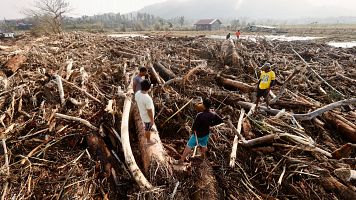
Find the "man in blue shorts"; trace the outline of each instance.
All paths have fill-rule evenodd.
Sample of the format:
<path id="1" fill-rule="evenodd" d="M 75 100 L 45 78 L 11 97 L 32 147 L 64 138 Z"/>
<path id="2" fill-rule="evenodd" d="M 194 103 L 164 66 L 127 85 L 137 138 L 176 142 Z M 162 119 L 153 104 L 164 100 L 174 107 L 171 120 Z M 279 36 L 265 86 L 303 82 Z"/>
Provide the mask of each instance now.
<path id="1" fill-rule="evenodd" d="M 207 156 L 206 155 L 207 150 L 207 146 L 210 135 L 210 127 L 223 123 L 223 119 L 214 112 L 213 113 L 210 109 L 211 105 L 211 101 L 208 99 L 204 99 L 203 102 L 204 111 L 197 114 L 192 127 L 193 134 L 190 137 L 183 153 L 178 161 L 176 161 L 176 164 L 183 164 L 186 158 L 195 146 L 198 145 L 201 147 L 201 152 L 203 157 Z"/>

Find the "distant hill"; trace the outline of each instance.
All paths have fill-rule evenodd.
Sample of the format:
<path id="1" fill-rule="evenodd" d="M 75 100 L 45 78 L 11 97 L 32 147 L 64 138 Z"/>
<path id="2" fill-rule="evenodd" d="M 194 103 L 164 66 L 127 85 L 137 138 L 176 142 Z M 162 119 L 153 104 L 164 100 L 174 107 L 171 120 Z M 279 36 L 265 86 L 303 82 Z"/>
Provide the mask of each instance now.
<path id="1" fill-rule="evenodd" d="M 199 18 L 235 18 L 244 17 L 258 19 L 263 19 L 286 20 L 300 18 L 322 18 L 344 16 L 356 16 L 356 3 L 349 0 L 342 0 L 336 1 L 338 4 L 329 3 L 332 1 L 324 1 L 325 3 L 320 1 L 302 0 L 293 1 L 279 0 L 211 0 L 168 0 L 161 3 L 158 3 L 145 7 L 139 11 L 153 14 L 165 18 L 171 18 L 179 16 L 184 16 L 188 18 L 198 19 Z M 350 2 L 350 6 L 341 4 L 344 2 Z"/>

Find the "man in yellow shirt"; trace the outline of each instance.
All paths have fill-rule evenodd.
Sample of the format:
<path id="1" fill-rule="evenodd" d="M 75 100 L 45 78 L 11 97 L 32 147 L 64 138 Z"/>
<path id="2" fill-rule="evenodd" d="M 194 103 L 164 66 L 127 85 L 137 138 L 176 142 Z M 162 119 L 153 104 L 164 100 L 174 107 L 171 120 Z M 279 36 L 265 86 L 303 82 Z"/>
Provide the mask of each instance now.
<path id="1" fill-rule="evenodd" d="M 259 81 L 258 82 L 257 90 L 257 94 L 255 111 L 257 111 L 259 102 L 261 97 L 264 97 L 265 100 L 267 105 L 267 108 L 269 108 L 269 104 L 268 95 L 270 91 L 271 87 L 275 85 L 275 73 L 271 70 L 271 66 L 270 63 L 267 63 L 262 66 L 262 69 Z"/>

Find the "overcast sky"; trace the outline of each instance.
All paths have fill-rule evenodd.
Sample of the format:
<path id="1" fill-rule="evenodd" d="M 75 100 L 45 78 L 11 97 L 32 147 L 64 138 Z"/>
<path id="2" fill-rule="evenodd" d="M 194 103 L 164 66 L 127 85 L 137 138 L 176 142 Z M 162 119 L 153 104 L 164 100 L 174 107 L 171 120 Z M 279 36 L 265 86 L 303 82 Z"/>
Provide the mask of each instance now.
<path id="1" fill-rule="evenodd" d="M 119 13 L 125 13 L 138 10 L 144 7 L 144 6 L 164 1 L 164 0 L 68 0 L 68 1 L 73 9 L 71 16 L 91 15 L 110 12 Z M 337 11 L 344 10 L 346 11 L 341 13 L 345 16 L 356 16 L 356 0 L 304 0 L 307 2 L 304 8 L 308 8 L 309 6 L 320 7 L 331 7 Z M 7 19 L 16 18 L 22 17 L 21 11 L 31 6 L 35 0 L 0 0 L 0 19 L 7 18 Z M 266 4 L 266 17 L 268 17 L 268 0 L 261 0 L 261 3 Z M 237 8 L 241 5 L 243 1 L 249 1 L 247 0 L 237 0 L 235 5 Z M 288 0 L 280 0 L 280 2 L 287 5 L 293 2 Z M 167 1 L 190 1 L 188 0 L 166 0 Z M 225 0 L 220 0 L 219 3 L 223 3 Z M 200 1 L 203 3 L 206 1 L 202 0 Z"/>
<path id="2" fill-rule="evenodd" d="M 115 13 L 125 13 L 138 10 L 142 8 L 147 5 L 155 3 L 165 1 L 163 0 L 67 0 L 70 4 L 73 10 L 71 15 L 75 16 L 88 15 L 92 15 L 102 13 L 114 12 Z M 35 0 L 0 0 L 0 18 L 3 19 L 4 17 L 8 19 L 13 18 L 17 18 L 23 16 L 21 13 L 22 10 L 31 6 Z"/>

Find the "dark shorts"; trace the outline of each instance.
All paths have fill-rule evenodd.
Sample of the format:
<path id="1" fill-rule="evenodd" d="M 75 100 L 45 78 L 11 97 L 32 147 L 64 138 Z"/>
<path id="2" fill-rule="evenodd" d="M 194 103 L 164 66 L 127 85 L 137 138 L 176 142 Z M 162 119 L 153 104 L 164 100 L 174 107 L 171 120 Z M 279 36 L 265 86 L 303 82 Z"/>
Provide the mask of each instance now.
<path id="1" fill-rule="evenodd" d="M 152 125 L 149 121 L 149 123 L 144 122 L 145 131 L 152 131 Z"/>
<path id="2" fill-rule="evenodd" d="M 257 88 L 257 95 L 255 96 L 260 97 L 262 97 L 266 98 L 269 92 L 268 93 L 268 89 L 263 89 Z"/>

